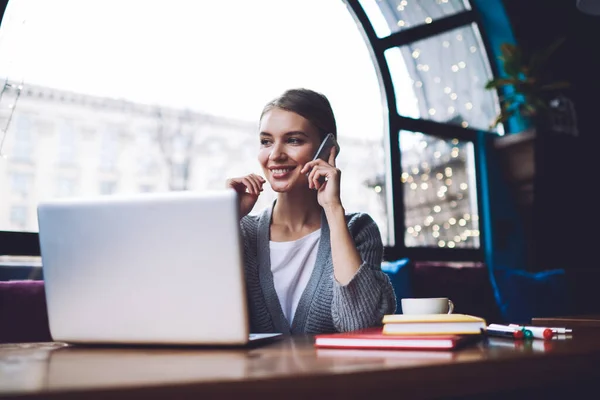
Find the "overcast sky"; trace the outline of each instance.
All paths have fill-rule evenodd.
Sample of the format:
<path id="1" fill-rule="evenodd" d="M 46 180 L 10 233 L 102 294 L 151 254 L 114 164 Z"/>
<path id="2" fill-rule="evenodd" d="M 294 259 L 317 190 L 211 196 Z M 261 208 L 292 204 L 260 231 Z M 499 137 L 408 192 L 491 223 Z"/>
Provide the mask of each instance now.
<path id="1" fill-rule="evenodd" d="M 321 91 L 330 98 L 338 119 L 340 135 L 382 135 L 383 121 L 381 95 L 374 67 L 360 32 L 342 0 L 230 0 L 226 1 L 190 0 L 10 0 L 0 31 L 0 77 L 96 95 L 124 98 L 140 102 L 190 108 L 214 114 L 255 121 L 266 102 L 287 88 L 303 86 Z"/>

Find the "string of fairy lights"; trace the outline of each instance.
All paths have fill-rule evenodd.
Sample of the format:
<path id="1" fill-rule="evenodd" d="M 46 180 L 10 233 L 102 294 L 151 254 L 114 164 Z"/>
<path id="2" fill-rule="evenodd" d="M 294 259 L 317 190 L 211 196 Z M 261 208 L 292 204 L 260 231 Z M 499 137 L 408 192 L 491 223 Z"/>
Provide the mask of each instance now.
<path id="1" fill-rule="evenodd" d="M 474 247 L 479 245 L 479 220 L 476 208 L 472 201 L 471 189 L 472 169 L 468 168 L 469 143 L 462 144 L 457 138 L 448 141 L 410 132 L 401 132 L 401 138 L 410 139 L 414 142 L 415 137 L 420 137 L 414 146 L 402 149 L 404 171 L 400 177 L 403 185 L 406 214 L 406 222 L 405 241 L 408 246 L 435 246 L 444 248 L 467 247 Z"/>
<path id="2" fill-rule="evenodd" d="M 402 167 L 401 182 L 403 186 L 405 222 L 404 243 L 410 247 L 471 248 L 479 246 L 479 221 L 475 191 L 474 156 L 472 142 L 455 139 L 447 140 L 417 132 L 401 131 L 400 138 Z M 400 84 L 394 86 L 396 92 L 398 113 L 409 117 L 431 119 L 465 128 L 469 127 L 486 129 L 495 115 L 495 100 L 492 93 L 485 91 L 482 83 L 487 74 L 484 55 L 478 51 L 481 45 L 477 38 L 477 27 L 472 24 L 466 25 L 419 40 L 398 48 L 391 48 L 386 51 L 386 58 L 393 68 L 392 74 L 409 74 L 414 98 L 407 94 L 408 85 Z M 374 25 L 378 25 L 375 15 L 378 11 L 387 26 L 374 26 L 380 37 L 402 30 L 424 24 L 431 24 L 437 19 L 470 9 L 467 3 L 461 0 L 389 0 L 369 4 L 367 8 Z M 402 54 L 402 62 L 395 58 L 399 48 Z M 381 188 L 374 187 L 376 192 L 381 192 Z M 399 83 L 403 77 L 396 77 Z"/>

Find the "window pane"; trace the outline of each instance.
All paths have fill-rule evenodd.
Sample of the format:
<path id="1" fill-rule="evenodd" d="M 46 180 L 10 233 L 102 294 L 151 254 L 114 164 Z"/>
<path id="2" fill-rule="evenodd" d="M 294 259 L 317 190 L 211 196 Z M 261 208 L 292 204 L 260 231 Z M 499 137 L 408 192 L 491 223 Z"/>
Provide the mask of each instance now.
<path id="1" fill-rule="evenodd" d="M 59 131 L 58 148 L 57 155 L 58 153 L 57 162 L 58 164 L 68 166 L 76 163 L 77 153 L 77 138 L 72 121 L 61 121 Z"/>
<path id="2" fill-rule="evenodd" d="M 477 204 L 476 184 L 473 143 L 456 140 L 444 140 L 418 132 L 401 131 L 399 136 L 402 164 L 402 180 L 404 193 L 406 230 L 404 235 L 406 247 L 480 248 L 479 219 Z"/>
<path id="3" fill-rule="evenodd" d="M 10 1 L 0 27 L 0 78 L 24 84 L 17 102 L 14 88 L 6 91 L 0 100 L 0 118 L 14 105 L 14 116 L 0 160 L 0 193 L 14 193 L 10 196 L 0 196 L 0 230 L 38 230 L 35 209 L 38 200 L 60 196 L 83 196 L 118 193 L 222 189 L 226 178 L 261 172 L 257 159 L 259 147 L 258 121 L 263 105 L 288 88 L 307 87 L 327 94 L 336 115 L 341 152 L 336 164 L 342 171 L 342 200 L 347 211 L 366 211 L 378 222 L 385 241 L 388 235 L 385 192 L 381 182 L 385 182 L 384 115 L 377 75 L 365 43 L 344 2 L 316 0 L 262 0 L 200 1 L 174 0 L 166 2 L 107 0 L 40 0 Z M 25 134 L 16 145 L 15 130 L 19 114 L 28 117 L 32 143 Z M 276 195 L 267 186 L 253 212 L 269 205 Z M 27 206 L 26 228 L 18 212 L 11 223 L 12 206 Z M 16 162 L 29 154 L 33 159 L 31 165 Z"/>
<path id="4" fill-rule="evenodd" d="M 23 206 L 15 205 L 11 207 L 10 214 L 10 222 L 14 225 L 23 228 L 26 226 L 27 218 L 27 207 Z"/>
<path id="5" fill-rule="evenodd" d="M 14 129 L 14 139 L 12 151 L 14 161 L 26 163 L 31 163 L 33 160 L 34 145 L 35 141 L 30 117 L 26 115 L 20 115 L 18 119 L 15 120 Z"/>
<path id="6" fill-rule="evenodd" d="M 30 195 L 33 184 L 33 174 L 26 172 L 15 171 L 10 173 L 10 178 L 11 184 L 10 188 L 13 195 L 19 195 L 23 197 L 26 197 Z"/>
<path id="7" fill-rule="evenodd" d="M 373 26 L 378 37 L 382 38 L 399 31 L 421 25 L 430 23 L 438 19 L 471 9 L 467 0 L 360 0 L 361 7 L 364 9 Z"/>
<path id="8" fill-rule="evenodd" d="M 397 101 L 397 110 L 399 114 L 414 118 L 420 118 L 478 129 L 488 130 L 499 110 L 498 100 L 495 91 L 485 90 L 485 84 L 492 76 L 486 54 L 476 25 L 473 24 L 403 46 L 386 50 L 385 57 L 389 65 Z"/>

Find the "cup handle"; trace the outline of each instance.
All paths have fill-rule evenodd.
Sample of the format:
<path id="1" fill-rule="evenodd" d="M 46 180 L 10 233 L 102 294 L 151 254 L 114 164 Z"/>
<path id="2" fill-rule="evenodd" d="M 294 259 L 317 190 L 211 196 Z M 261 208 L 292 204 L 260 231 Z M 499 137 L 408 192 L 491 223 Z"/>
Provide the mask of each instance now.
<path id="1" fill-rule="evenodd" d="M 454 309 L 454 305 L 452 301 L 450 300 L 448 300 L 448 314 L 452 314 Z"/>

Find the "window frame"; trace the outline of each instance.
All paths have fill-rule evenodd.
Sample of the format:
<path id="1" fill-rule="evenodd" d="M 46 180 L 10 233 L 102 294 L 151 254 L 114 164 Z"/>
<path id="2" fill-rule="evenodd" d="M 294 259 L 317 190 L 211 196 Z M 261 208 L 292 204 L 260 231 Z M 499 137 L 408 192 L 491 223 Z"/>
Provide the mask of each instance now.
<path id="1" fill-rule="evenodd" d="M 368 46 L 384 92 L 383 96 L 386 102 L 388 139 L 387 148 L 389 158 L 387 184 L 390 188 L 393 218 L 391 229 L 395 234 L 394 246 L 385 246 L 384 259 L 394 259 L 405 257 L 415 260 L 448 261 L 481 261 L 485 260 L 487 237 L 485 228 L 490 224 L 485 219 L 487 207 L 482 180 L 484 172 L 480 169 L 483 164 L 482 143 L 488 137 L 496 136 L 480 129 L 466 128 L 426 119 L 418 119 L 401 116 L 397 111 L 395 93 L 390 71 L 384 54 L 386 50 L 436 36 L 454 29 L 475 24 L 478 28 L 489 65 L 494 76 L 498 75 L 497 65 L 493 61 L 494 54 L 490 50 L 490 45 L 475 0 L 470 1 L 471 9 L 437 19 L 430 23 L 400 30 L 382 38 L 378 37 L 366 13 L 358 0 L 344 0 L 356 22 Z M 405 218 L 404 189 L 400 179 L 402 174 L 401 153 L 399 146 L 399 135 L 402 130 L 417 132 L 438 137 L 446 140 L 455 138 L 472 142 L 475 149 L 476 191 L 480 222 L 480 245 L 478 249 L 419 247 L 407 247 L 404 243 Z"/>

